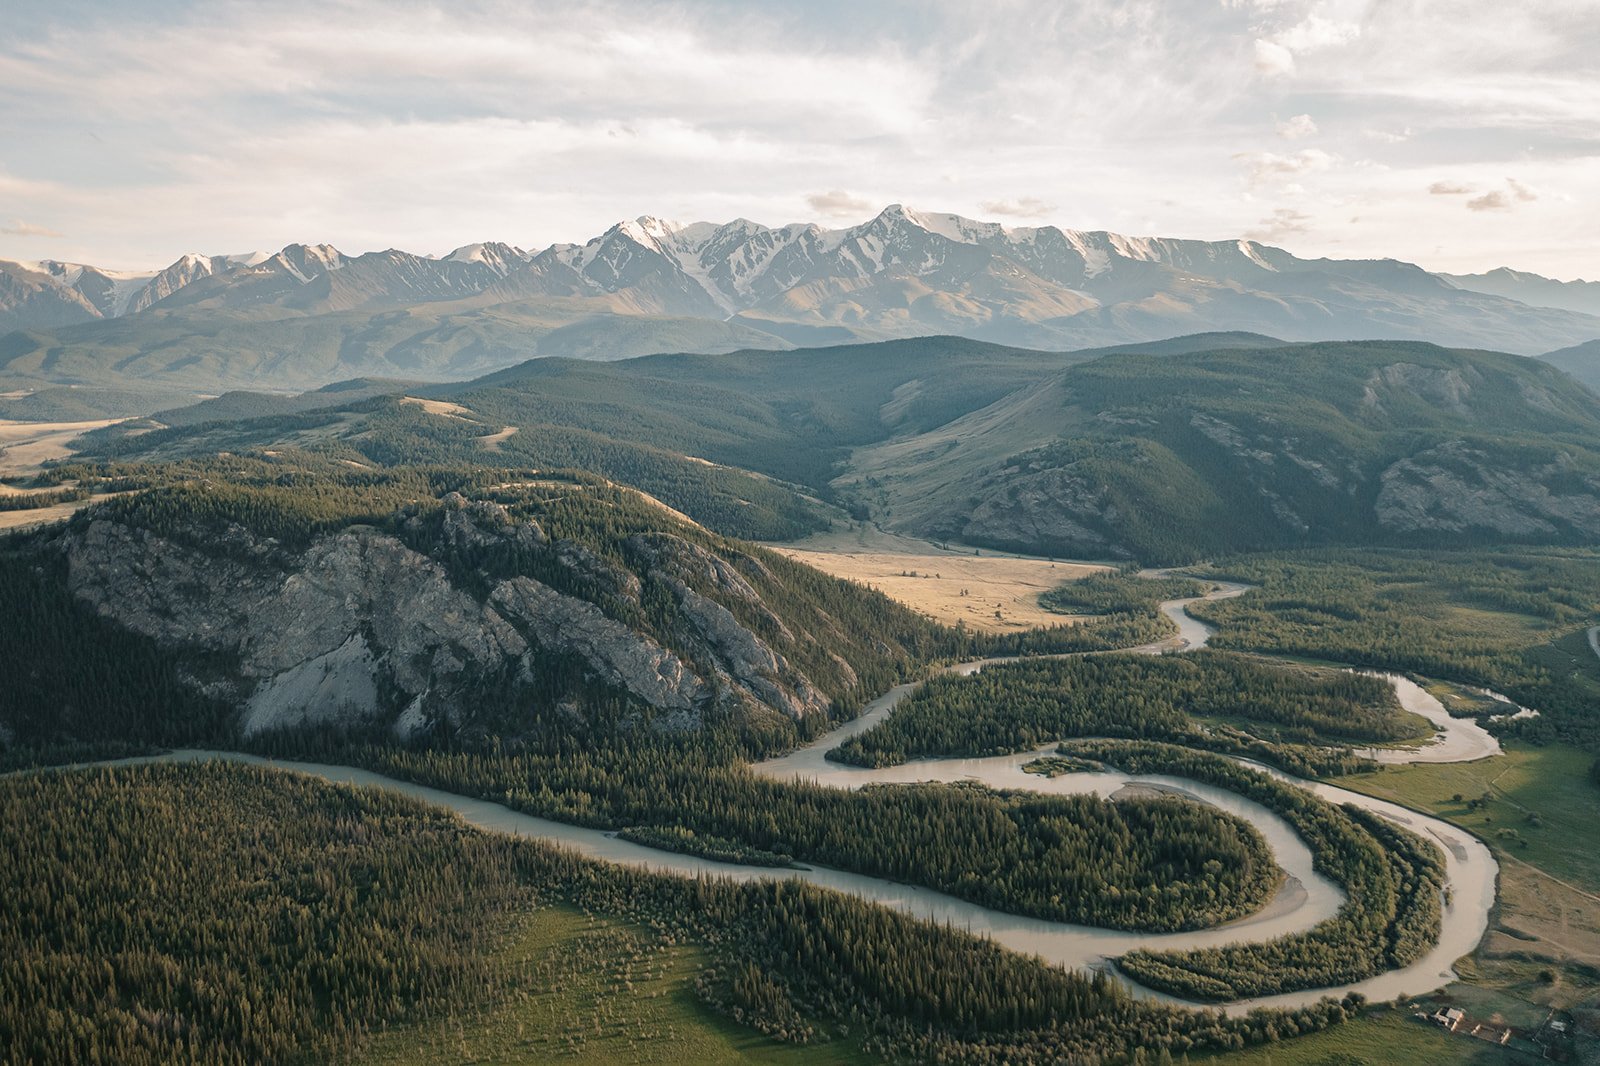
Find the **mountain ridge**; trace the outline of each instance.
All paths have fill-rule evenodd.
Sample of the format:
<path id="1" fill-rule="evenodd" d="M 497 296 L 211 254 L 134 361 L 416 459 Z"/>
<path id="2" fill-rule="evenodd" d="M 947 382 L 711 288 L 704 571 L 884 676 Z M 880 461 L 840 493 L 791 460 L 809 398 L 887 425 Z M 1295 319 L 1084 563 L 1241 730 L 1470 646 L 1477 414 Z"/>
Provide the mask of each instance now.
<path id="1" fill-rule="evenodd" d="M 1206 331 L 1249 331 L 1299 341 L 1392 338 L 1536 354 L 1600 337 L 1600 315 L 1527 304 L 1397 260 L 1304 259 L 1260 242 L 1151 238 L 1051 226 L 1013 227 L 895 205 L 858 225 L 830 230 L 807 222 L 771 227 L 747 220 L 681 225 L 646 216 L 618 223 L 583 244 L 555 244 L 535 253 L 504 242 L 479 242 L 436 257 L 392 249 L 349 255 L 329 245 L 291 244 L 273 254 L 186 256 L 161 271 L 120 274 L 58 264 L 0 263 L 0 330 L 11 329 L 0 372 L 7 383 L 101 384 L 189 376 L 203 388 L 316 387 L 345 376 L 465 378 L 538 355 L 617 358 L 681 347 L 712 351 L 951 334 L 1003 344 L 1057 350 L 1114 345 Z M 235 344 L 218 334 L 273 322 L 272 331 Z M 237 357 L 236 349 L 254 346 L 271 358 Z"/>

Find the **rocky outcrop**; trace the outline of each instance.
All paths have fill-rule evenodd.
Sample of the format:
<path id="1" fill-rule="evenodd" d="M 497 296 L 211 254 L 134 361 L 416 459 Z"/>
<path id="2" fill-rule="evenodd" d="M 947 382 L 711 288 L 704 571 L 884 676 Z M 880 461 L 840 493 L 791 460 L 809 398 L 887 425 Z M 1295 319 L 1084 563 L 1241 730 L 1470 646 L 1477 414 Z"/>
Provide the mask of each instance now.
<path id="1" fill-rule="evenodd" d="M 680 612 L 697 639 L 709 653 L 721 679 L 758 703 L 775 709 L 795 720 L 826 714 L 831 701 L 756 632 L 744 625 L 730 608 L 698 590 L 695 586 L 738 605 L 756 620 L 753 624 L 766 631 L 774 639 L 792 643 L 796 638 L 785 622 L 766 606 L 757 591 L 730 561 L 670 533 L 633 536 L 627 543 L 628 550 L 645 563 L 649 576 L 670 588 Z M 740 556 L 738 560 L 771 578 L 762 563 L 750 556 Z"/>
<path id="2" fill-rule="evenodd" d="M 1384 394 L 1402 394 L 1417 398 L 1434 407 L 1446 410 L 1461 416 L 1471 416 L 1467 401 L 1476 387 L 1483 383 L 1482 374 L 1472 367 L 1428 367 L 1406 362 L 1400 362 L 1375 369 L 1363 384 L 1362 404 L 1364 408 L 1382 410 Z"/>
<path id="3" fill-rule="evenodd" d="M 709 688 L 676 655 L 653 640 L 609 618 L 594 604 L 563 594 L 528 577 L 518 577 L 497 586 L 489 598 L 496 608 L 527 626 L 536 640 L 546 649 L 581 656 L 605 681 L 624 689 L 652 707 L 674 713 L 680 723 L 711 695 Z"/>
<path id="4" fill-rule="evenodd" d="M 1037 545 L 1040 550 L 1090 555 L 1121 554 L 1121 549 L 1098 530 L 1115 519 L 1115 508 L 1107 504 L 1098 486 L 1067 468 L 1053 468 L 1007 476 L 1010 471 L 1002 472 L 1003 484 L 994 484 L 975 501 L 969 514 L 945 535 L 971 543 L 1002 546 Z"/>
<path id="5" fill-rule="evenodd" d="M 304 723 L 385 725 L 403 737 L 442 727 L 509 730 L 558 704 L 564 716 L 582 715 L 572 694 L 536 684 L 559 661 L 563 678 L 578 661 L 588 682 L 622 695 L 654 728 L 696 729 L 708 714 L 774 713 L 796 720 L 829 712 L 830 700 L 771 643 L 794 641 L 794 633 L 731 562 L 702 547 L 668 535 L 631 538 L 623 546 L 629 567 L 571 540 L 552 541 L 538 525 L 496 503 L 449 495 L 442 509 L 423 510 L 400 524 L 401 535 L 358 525 L 322 536 L 296 552 L 234 525 L 223 532 L 180 529 L 167 536 L 103 516 L 61 538 L 71 592 L 103 617 L 185 654 L 186 681 L 238 709 L 245 735 Z M 644 629 L 640 609 L 646 581 L 666 589 L 676 602 L 677 615 Z M 525 560 L 534 569 L 519 573 L 462 571 L 469 558 Z M 502 694 L 491 707 L 483 704 L 484 690 Z"/>
<path id="6" fill-rule="evenodd" d="M 245 705 L 243 725 L 247 733 L 304 719 L 322 721 L 363 719 L 380 713 L 374 673 L 411 698 L 428 692 L 448 693 L 469 676 L 491 671 L 529 651 L 525 639 L 495 613 L 452 584 L 441 565 L 374 529 L 355 527 L 320 539 L 283 568 L 278 545 L 234 527 L 212 552 L 102 518 L 66 542 L 70 589 L 101 615 L 166 645 L 222 654 L 228 661 L 209 682 L 222 694 Z M 364 669 L 369 679 L 364 685 L 353 677 Z"/>
<path id="7" fill-rule="evenodd" d="M 1460 533 L 1476 531 L 1513 538 L 1545 538 L 1575 533 L 1591 538 L 1600 531 L 1600 477 L 1579 474 L 1563 456 L 1536 467 L 1508 468 L 1503 461 L 1465 441 L 1451 441 L 1395 463 L 1383 471 L 1375 508 L 1380 524 L 1401 533 L 1438 532 Z"/>

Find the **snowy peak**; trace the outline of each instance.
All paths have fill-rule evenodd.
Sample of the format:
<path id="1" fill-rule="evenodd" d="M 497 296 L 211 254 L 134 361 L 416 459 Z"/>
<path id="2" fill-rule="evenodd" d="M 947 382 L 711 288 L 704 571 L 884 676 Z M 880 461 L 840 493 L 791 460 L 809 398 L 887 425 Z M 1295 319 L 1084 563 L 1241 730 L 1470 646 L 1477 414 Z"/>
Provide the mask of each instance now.
<path id="1" fill-rule="evenodd" d="M 801 223 L 773 227 L 748 219 L 680 224 L 650 214 L 619 222 L 582 244 L 556 244 L 536 253 L 496 240 L 469 244 L 435 258 L 392 249 L 350 257 L 329 244 L 292 244 L 271 255 L 226 256 L 186 255 L 156 274 L 121 273 L 54 261 L 0 265 L 0 329 L 52 328 L 154 309 L 184 317 L 231 309 L 287 317 L 439 305 L 441 316 L 512 302 L 539 301 L 553 321 L 574 323 L 600 315 L 714 320 L 796 341 L 954 334 L 1048 349 L 1110 344 L 1197 332 L 1243 330 L 1298 340 L 1388 336 L 1515 351 L 1545 351 L 1600 336 L 1600 283 L 1561 282 L 1505 269 L 1474 276 L 1437 275 L 1395 260 L 1301 259 L 1281 249 L 1248 240 L 1200 241 L 1043 226 L 1017 227 L 894 203 L 860 224 L 836 229 Z"/>
<path id="2" fill-rule="evenodd" d="M 267 262 L 272 266 L 285 270 L 303 283 L 346 265 L 347 258 L 331 245 L 323 244 L 314 245 L 290 244 Z"/>
<path id="3" fill-rule="evenodd" d="M 529 253 L 518 247 L 502 242 L 482 242 L 459 247 L 445 257 L 445 261 L 466 264 L 478 264 L 492 272 L 496 277 L 503 278 L 514 269 L 525 264 L 532 258 Z"/>

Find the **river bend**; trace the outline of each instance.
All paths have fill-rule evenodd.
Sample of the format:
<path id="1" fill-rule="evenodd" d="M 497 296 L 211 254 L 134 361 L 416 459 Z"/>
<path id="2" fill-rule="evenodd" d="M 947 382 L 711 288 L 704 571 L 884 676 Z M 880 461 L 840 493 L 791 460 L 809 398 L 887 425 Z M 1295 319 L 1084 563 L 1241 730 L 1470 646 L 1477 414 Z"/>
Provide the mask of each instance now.
<path id="1" fill-rule="evenodd" d="M 331 781 L 397 792 L 453 811 L 474 827 L 558 844 L 588 857 L 650 871 L 687 876 L 718 876 L 737 881 L 795 879 L 849 894 L 930 921 L 966 929 L 1009 948 L 1073 969 L 1109 969 L 1109 959 L 1135 949 L 1176 950 L 1260 941 L 1304 931 L 1335 914 L 1344 901 L 1342 889 L 1313 869 L 1310 850 L 1281 816 L 1232 792 L 1183 778 L 1106 772 L 1045 777 L 1023 773 L 1021 766 L 1057 745 L 1031 752 L 977 759 L 929 759 L 870 770 L 827 761 L 827 752 L 880 721 L 917 686 L 899 685 L 868 705 L 862 715 L 790 754 L 754 765 L 752 771 L 775 780 L 805 780 L 848 789 L 880 783 L 975 781 L 999 789 L 1111 797 L 1130 784 L 1151 786 L 1210 803 L 1251 823 L 1267 840 L 1286 879 L 1275 897 L 1257 913 L 1213 929 L 1173 933 L 1143 933 L 1099 929 L 1008 914 L 920 887 L 818 866 L 783 869 L 725 863 L 669 852 L 621 840 L 612 833 L 539 818 L 503 806 L 350 767 L 267 759 L 233 752 L 182 750 L 156 756 L 113 761 L 110 765 L 215 759 L 269 766 Z M 1270 770 L 1331 802 L 1355 804 L 1435 841 L 1445 855 L 1446 892 L 1439 943 L 1416 963 L 1354 984 L 1236 1001 L 1221 1008 L 1234 1015 L 1259 1007 L 1298 1007 L 1355 990 L 1374 1002 L 1430 992 L 1454 980 L 1453 961 L 1474 950 L 1485 931 L 1494 900 L 1497 866 L 1487 847 L 1475 837 L 1436 818 L 1325 783 L 1304 781 Z M 1391 761 L 1454 761 L 1491 754 L 1459 720 L 1451 719 L 1431 696 L 1404 679 L 1392 678 L 1403 705 L 1439 725 L 1443 740 L 1417 749 L 1391 749 Z M 1160 609 L 1179 626 L 1176 636 L 1131 650 L 1154 654 L 1205 647 L 1211 629 L 1185 612 L 1191 599 L 1165 602 Z M 1178 1003 L 1117 974 L 1135 995 Z M 1205 598 L 1236 596 L 1248 590 L 1243 585 L 1221 584 Z M 949 668 L 967 675 L 1000 660 L 979 660 Z"/>

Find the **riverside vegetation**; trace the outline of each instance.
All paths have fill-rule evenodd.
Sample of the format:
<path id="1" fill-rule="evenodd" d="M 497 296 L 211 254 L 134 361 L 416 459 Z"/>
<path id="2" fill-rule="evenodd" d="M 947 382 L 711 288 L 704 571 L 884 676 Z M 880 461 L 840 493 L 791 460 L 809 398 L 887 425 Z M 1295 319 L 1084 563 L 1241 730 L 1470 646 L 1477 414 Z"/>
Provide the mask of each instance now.
<path id="1" fill-rule="evenodd" d="M 871 789 L 855 794 L 757 780 L 739 764 L 824 729 L 825 720 L 708 721 L 692 736 L 661 736 L 638 728 L 637 706 L 571 662 L 550 661 L 529 701 L 513 703 L 499 680 L 484 679 L 482 700 L 518 713 L 486 720 L 475 730 L 399 744 L 378 732 L 293 730 L 254 738 L 248 747 L 345 761 L 577 823 L 622 828 L 710 848 L 746 848 L 930 885 L 1002 909 L 1129 928 L 1190 929 L 1253 910 L 1269 894 L 1277 873 L 1254 831 L 1217 812 L 1164 799 L 1117 803 L 935 786 Z M 1236 1021 L 1134 1005 L 1104 981 L 1061 974 L 979 943 L 800 886 L 694 886 L 555 857 L 531 881 L 554 897 L 657 923 L 679 910 L 712 917 L 677 932 L 731 948 L 703 983 L 705 998 L 787 1039 L 812 1039 L 843 1019 L 880 1054 L 1015 1061 L 1116 1056 L 1134 1047 L 1223 1048 L 1317 1028 L 1345 1017 L 1353 1002 Z M 489 500 L 604 558 L 627 561 L 621 544 L 644 529 L 668 528 L 707 551 L 728 549 L 716 533 L 682 525 L 628 492 L 590 475 L 448 467 L 340 471 L 331 455 L 290 455 L 79 471 L 145 489 L 93 512 L 185 543 L 210 544 L 233 524 L 270 537 L 287 551 L 357 522 L 390 532 L 440 562 L 467 589 L 506 574 L 529 573 L 591 598 L 668 646 L 676 646 L 674 605 L 659 595 L 621 604 L 552 565 L 546 554 L 444 545 L 442 498 L 453 492 Z M 12 755 L 28 744 L 242 744 L 229 709 L 190 685 L 173 653 L 95 616 L 72 598 L 42 547 L 54 532 L 7 541 L 1 575 L 39 608 L 41 622 L 0 653 L 30 688 L 7 709 Z M 993 666 L 963 685 L 1025 679 L 1031 716 L 1098 670 L 1139 706 L 1140 737 L 1245 745 L 1301 772 L 1334 772 L 1336 764 L 1314 765 L 1305 741 L 1361 741 L 1397 725 L 1381 684 L 1349 675 L 1274 668 L 1237 655 L 1206 653 L 1190 660 L 1113 657 Z M 1380 825 L 1315 813 L 1299 828 L 1322 837 L 1328 874 L 1347 886 L 1352 902 L 1334 923 L 1254 952 L 1125 958 L 1128 973 L 1195 998 L 1223 998 L 1351 980 L 1409 957 L 1429 929 L 1427 913 L 1393 903 L 1401 895 L 1430 898 L 1426 855 Z M 773 577 L 760 591 L 792 623 L 828 615 L 843 627 L 835 662 L 819 648 L 794 652 L 845 718 L 869 696 L 935 660 L 1014 652 L 1098 650 L 1113 642 L 1096 624 L 992 640 L 940 629 L 881 598 L 757 553 Z M 1035 742 L 1100 731 L 1117 708 L 1081 703 Z M 1041 727 L 1000 708 L 977 732 L 940 741 L 981 744 Z M 964 714 L 955 678 L 929 684 L 926 698 L 955 700 L 926 722 L 941 729 Z M 471 975 L 417 1010 L 494 995 Z M 1258 697 L 1249 715 L 1216 697 L 1229 683 Z M 149 690 L 118 684 L 122 658 L 150 677 Z M 1164 624 L 1144 600 L 1123 611 L 1139 626 Z M 403 994 L 391 1004 L 359 1022 L 407 1017 Z M 346 1049 L 361 1037 L 354 1023 L 329 1026 Z M 66 693 L 69 713 L 46 722 L 39 712 Z M 280 1037 L 287 1048 L 306 1031 L 297 1020 Z M 1135 755 L 1106 748 L 1103 760 L 1123 765 Z M 1166 772 L 1219 773 L 1187 762 Z M 1094 592 L 1113 617 L 1116 597 Z M 570 705 L 590 715 L 575 730 Z"/>
<path id="2" fill-rule="evenodd" d="M 1342 671 L 1296 667 L 1224 652 L 1202 651 L 1183 656 L 1108 655 L 995 664 L 970 677 L 941 676 L 930 679 L 876 726 L 846 741 L 829 756 L 862 767 L 892 765 L 920 757 L 978 757 L 1023 751 L 1070 736 L 1162 740 L 1260 759 L 1309 777 L 1336 774 L 1368 765 L 1347 751 L 1327 748 L 1326 744 L 1382 743 L 1428 735 L 1426 724 L 1401 711 L 1386 681 Z"/>
<path id="3" fill-rule="evenodd" d="M 1225 1049 L 1320 1029 L 1346 1019 L 1356 1002 L 1233 1018 L 1133 1001 L 1107 978 L 1061 971 L 963 934 L 801 884 L 697 881 L 619 869 L 536 843 L 473 832 L 449 816 L 404 798 L 339 787 L 261 769 L 212 764 L 29 774 L 0 780 L 0 833 L 13 860 L 0 871 L 0 928 L 10 949 L 0 963 L 0 1061 L 274 1063 L 358 1055 L 379 1028 L 489 1005 L 517 991 L 491 963 L 514 915 L 540 904 L 562 903 L 625 918 L 673 942 L 699 942 L 710 955 L 699 982 L 701 998 L 769 1034 L 792 1041 L 827 1042 L 848 1031 L 876 1056 L 919 1061 L 1094 1062 L 1146 1049 Z M 109 845 L 124 861 L 104 862 Z M 63 934 L 77 946 L 62 953 Z"/>
<path id="4" fill-rule="evenodd" d="M 1415 961 L 1438 939 L 1443 862 L 1434 844 L 1355 807 L 1341 808 L 1233 760 L 1172 745 L 1137 741 L 1076 741 L 1061 747 L 1064 755 L 1107 763 L 1129 772 L 1170 774 L 1213 784 L 1261 802 L 1287 819 L 1311 848 L 1317 869 L 1342 885 L 1348 897 L 1338 914 L 1307 931 L 1261 943 L 1175 952 L 1134 951 L 1117 959 L 1118 966 L 1142 983 L 1186 998 L 1222 1001 L 1356 981 Z"/>
<path id="5" fill-rule="evenodd" d="M 453 468 L 333 471 L 293 459 L 235 459 L 166 469 L 167 482 L 105 503 L 59 530 L 16 540 L 1 571 L 39 610 L 38 623 L 0 651 L 0 660 L 27 682 L 2 702 L 16 747 L 67 744 L 66 757 L 81 757 L 83 742 L 222 745 L 344 761 L 506 803 L 527 812 L 588 826 L 679 833 L 932 887 L 988 906 L 1040 917 L 1125 928 L 1188 929 L 1249 913 L 1269 895 L 1277 871 L 1255 830 L 1222 813 L 1163 800 L 1118 805 L 1090 797 L 1048 798 L 936 787 L 848 792 L 759 780 L 742 764 L 827 728 L 826 717 L 709 712 L 688 732 L 649 728 L 649 710 L 572 655 L 545 657 L 531 681 L 512 669 L 470 679 L 467 700 L 479 715 L 403 746 L 378 722 L 242 734 L 229 707 L 189 680 L 206 660 L 111 625 L 68 595 L 55 541 L 99 520 L 219 554 L 229 566 L 282 568 L 318 537 L 359 523 L 386 531 L 440 565 L 458 586 L 481 598 L 495 582 L 525 574 L 590 604 L 694 665 L 707 658 L 704 646 L 689 640 L 680 602 L 657 572 L 639 568 L 633 537 L 663 528 L 738 570 L 763 605 L 726 601 L 828 696 L 832 715 L 844 717 L 933 658 L 1014 652 L 1031 641 L 1051 651 L 1083 640 L 1079 626 L 994 638 L 941 628 L 879 595 L 675 520 L 623 490 L 586 476 Z M 499 522 L 539 529 L 543 540 L 449 536 L 445 496 L 464 492 L 493 504 Z M 149 687 L 116 689 L 117 663 L 125 659 L 152 678 Z M 601 561 L 576 570 L 561 560 L 580 550 Z M 829 633 L 827 645 L 786 635 L 796 631 Z"/>
<path id="6" fill-rule="evenodd" d="M 1591 711 L 1600 693 L 1600 660 L 1588 646 L 1584 631 L 1600 614 L 1600 555 L 1591 549 L 1522 547 L 1513 550 L 1441 552 L 1344 549 L 1238 557 L 1218 562 L 1210 570 L 1260 587 L 1240 599 L 1194 604 L 1190 613 L 1218 628 L 1211 645 L 1330 660 L 1352 665 L 1409 672 L 1487 687 L 1539 712 L 1537 717 L 1490 724 L 1489 728 L 1535 742 L 1562 741 L 1600 756 L 1600 719 Z"/>

